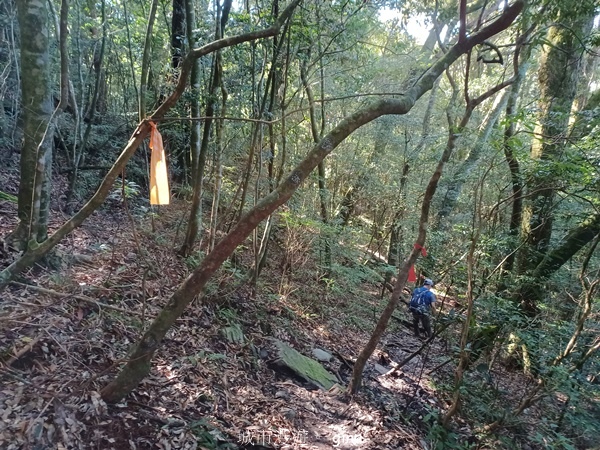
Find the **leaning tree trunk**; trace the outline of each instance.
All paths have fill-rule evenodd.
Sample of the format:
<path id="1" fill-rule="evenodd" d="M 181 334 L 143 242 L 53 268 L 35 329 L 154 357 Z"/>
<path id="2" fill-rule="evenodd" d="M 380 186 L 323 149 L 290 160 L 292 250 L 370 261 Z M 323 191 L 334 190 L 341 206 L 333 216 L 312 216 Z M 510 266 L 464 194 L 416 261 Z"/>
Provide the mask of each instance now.
<path id="1" fill-rule="evenodd" d="M 20 248 L 25 250 L 30 242 L 32 246 L 46 239 L 48 222 L 52 157 L 52 100 L 50 83 L 49 38 L 49 14 L 47 2 L 32 0 L 17 1 L 18 20 L 20 29 L 21 73 L 27 75 L 21 77 L 22 104 L 27 106 L 22 110 L 23 131 L 24 135 L 20 163 L 20 180 L 18 200 L 18 212 L 19 224 L 8 239 Z"/>
<path id="2" fill-rule="evenodd" d="M 555 358 L 554 365 L 557 365 L 566 358 L 578 347 L 577 343 L 584 329 L 586 321 L 592 313 L 594 301 L 595 300 L 600 280 L 598 277 L 598 272 L 596 272 L 596 277 L 590 281 L 588 271 L 590 261 L 599 243 L 600 233 L 595 237 L 594 241 L 588 250 L 583 262 L 579 277 L 582 287 L 582 292 L 579 303 L 580 308 L 578 313 L 574 331 L 568 343 L 562 353 Z"/>
<path id="3" fill-rule="evenodd" d="M 594 213 L 576 227 L 569 232 L 558 247 L 548 252 L 531 273 L 531 276 L 514 290 L 514 300 L 519 303 L 525 312 L 534 315 L 537 311 L 537 304 L 541 299 L 541 294 L 543 291 L 543 283 L 587 244 L 593 240 L 600 232 L 600 213 Z"/>
<path id="4" fill-rule="evenodd" d="M 476 45 L 509 27 L 523 8 L 523 3 L 518 1 L 505 9 L 498 19 L 479 31 L 463 38 L 435 63 L 401 96 L 380 99 L 360 109 L 343 120 L 319 142 L 273 192 L 266 196 L 244 215 L 232 229 L 215 247 L 172 295 L 143 336 L 133 347 L 127 363 L 115 379 L 102 389 L 101 395 L 106 402 L 118 402 L 132 391 L 149 372 L 152 358 L 167 332 L 189 304 L 203 289 L 212 276 L 235 249 L 240 244 L 249 236 L 258 224 L 289 199 L 314 168 L 346 138 L 357 129 L 383 115 L 405 114 L 411 110 L 417 100 L 426 92 L 432 88 L 434 82 L 446 68 Z M 396 303 L 407 276 L 409 267 L 417 258 L 419 250 L 415 249 L 401 270 L 395 292 Z M 437 172 L 437 178 L 432 177 L 432 185 L 426 194 L 432 196 L 442 171 Z M 421 221 L 418 241 L 424 242 L 426 221 Z M 426 218 L 429 212 L 428 207 L 423 213 Z M 366 363 L 365 353 L 360 354 Z"/>
<path id="5" fill-rule="evenodd" d="M 595 213 L 579 224 L 576 228 L 572 229 L 562 241 L 560 246 L 547 253 L 544 258 L 536 268 L 533 273 L 534 278 L 546 279 L 560 268 L 595 237 L 600 233 L 600 213 Z"/>

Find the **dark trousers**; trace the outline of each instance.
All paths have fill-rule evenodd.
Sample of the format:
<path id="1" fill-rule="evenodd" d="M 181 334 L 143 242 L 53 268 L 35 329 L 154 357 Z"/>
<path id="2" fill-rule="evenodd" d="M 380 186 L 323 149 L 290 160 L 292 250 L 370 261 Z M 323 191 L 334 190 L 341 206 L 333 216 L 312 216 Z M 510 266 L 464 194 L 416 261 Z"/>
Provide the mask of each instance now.
<path id="1" fill-rule="evenodd" d="M 425 333 L 427 337 L 431 337 L 432 334 L 430 318 L 428 314 L 423 314 L 413 311 L 413 324 L 414 332 L 416 336 L 420 336 L 420 332 L 419 327 L 420 323 L 422 324 L 424 329 L 425 329 Z"/>

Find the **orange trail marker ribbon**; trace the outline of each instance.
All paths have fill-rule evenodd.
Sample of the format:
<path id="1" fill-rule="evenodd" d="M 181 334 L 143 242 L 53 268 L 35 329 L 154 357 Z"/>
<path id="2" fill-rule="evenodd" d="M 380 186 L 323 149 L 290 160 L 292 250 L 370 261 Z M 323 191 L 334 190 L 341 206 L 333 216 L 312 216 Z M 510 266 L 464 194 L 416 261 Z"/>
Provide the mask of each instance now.
<path id="1" fill-rule="evenodd" d="M 416 282 L 417 280 L 416 276 L 415 269 L 414 265 L 411 265 L 409 269 L 408 280 L 406 281 L 411 282 Z"/>
<path id="2" fill-rule="evenodd" d="M 408 280 L 406 281 L 411 282 L 416 282 L 417 280 L 414 264 L 409 269 Z M 414 246 L 417 250 L 421 250 L 421 254 L 423 257 L 427 257 L 427 252 L 425 248 L 419 244 L 415 243 Z"/>
<path id="3" fill-rule="evenodd" d="M 154 122 L 150 122 L 151 127 L 150 140 L 151 155 L 150 178 L 150 201 L 151 205 L 167 205 L 170 201 L 170 194 L 167 170 L 167 166 L 163 144 L 162 137 Z"/>

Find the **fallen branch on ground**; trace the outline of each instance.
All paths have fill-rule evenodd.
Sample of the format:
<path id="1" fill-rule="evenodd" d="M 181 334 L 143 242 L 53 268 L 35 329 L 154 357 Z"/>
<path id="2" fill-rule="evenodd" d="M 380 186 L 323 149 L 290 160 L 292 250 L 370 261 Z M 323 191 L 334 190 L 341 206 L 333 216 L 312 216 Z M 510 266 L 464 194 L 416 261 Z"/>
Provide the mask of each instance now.
<path id="1" fill-rule="evenodd" d="M 9 284 L 33 290 L 34 291 L 57 297 L 64 298 L 72 298 L 77 300 L 86 302 L 94 305 L 100 308 L 110 309 L 128 314 L 139 315 L 143 313 L 132 310 L 123 308 L 99 302 L 91 298 L 85 296 L 73 294 L 66 294 L 40 287 L 13 281 Z"/>

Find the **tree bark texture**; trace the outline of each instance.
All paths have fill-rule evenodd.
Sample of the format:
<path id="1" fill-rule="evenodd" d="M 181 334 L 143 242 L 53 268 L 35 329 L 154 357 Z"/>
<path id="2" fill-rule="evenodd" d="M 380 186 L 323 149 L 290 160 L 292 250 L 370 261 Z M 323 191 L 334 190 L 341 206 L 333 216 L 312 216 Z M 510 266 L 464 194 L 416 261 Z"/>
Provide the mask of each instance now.
<path id="1" fill-rule="evenodd" d="M 526 62 L 520 66 L 515 75 L 515 80 L 509 89 L 509 97 L 507 102 L 505 116 L 507 123 L 504 130 L 503 143 L 503 148 L 505 157 L 510 174 L 512 191 L 512 196 L 510 220 L 509 225 L 509 234 L 515 241 L 518 235 L 522 220 L 523 198 L 523 181 L 519 161 L 515 154 L 515 148 L 514 137 L 516 133 L 516 128 L 517 102 L 522 83 L 528 68 L 529 51 L 527 54 Z M 503 266 L 504 270 L 508 271 L 512 271 L 515 260 L 515 252 L 512 248 Z"/>
<path id="2" fill-rule="evenodd" d="M 15 242 L 24 249 L 29 241 L 41 242 L 46 239 L 47 233 L 52 157 L 51 121 L 52 111 L 52 101 L 50 84 L 49 51 L 49 13 L 47 3 L 42 1 L 24 0 L 17 2 L 18 19 L 20 28 L 21 56 L 21 87 L 22 99 L 23 140 L 20 163 L 20 183 L 18 199 L 18 209 L 19 225 L 13 234 Z"/>
<path id="3" fill-rule="evenodd" d="M 186 36 L 186 10 L 189 15 L 189 9 L 186 7 L 185 0 L 172 0 L 171 36 L 171 64 L 173 69 L 178 69 L 180 63 L 184 56 L 185 46 L 184 44 Z M 193 40 L 189 40 L 192 35 L 192 33 L 189 27 L 189 21 L 187 21 L 188 27 L 187 37 L 191 45 L 193 44 Z M 192 25 L 195 21 L 191 21 Z"/>
<path id="4" fill-rule="evenodd" d="M 528 244 L 523 246 L 519 256 L 519 273 L 524 274 L 535 268 L 547 252 L 552 232 L 555 188 L 555 174 L 551 166 L 561 160 L 564 148 L 567 143 L 566 139 L 571 111 L 575 97 L 585 52 L 584 42 L 591 29 L 594 18 L 594 10 L 576 16 L 571 15 L 564 18 L 562 22 L 549 28 L 547 38 L 548 44 L 544 46 L 538 74 L 540 87 L 539 118 L 535 130 L 535 138 L 531 151 L 531 157 L 538 162 L 538 169 L 529 186 L 530 198 L 525 207 L 522 222 L 522 233 Z"/>

